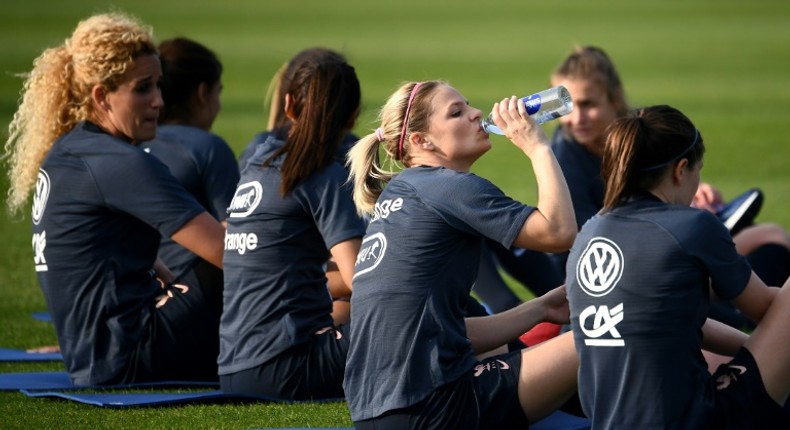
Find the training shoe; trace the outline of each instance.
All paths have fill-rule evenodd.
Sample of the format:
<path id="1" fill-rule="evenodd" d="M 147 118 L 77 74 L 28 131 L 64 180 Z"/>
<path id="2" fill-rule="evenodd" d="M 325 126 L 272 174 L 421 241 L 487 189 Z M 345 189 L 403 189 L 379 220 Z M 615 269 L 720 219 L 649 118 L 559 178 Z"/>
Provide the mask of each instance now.
<path id="1" fill-rule="evenodd" d="M 717 216 L 725 225 L 733 236 L 745 227 L 751 225 L 759 212 L 763 202 L 763 194 L 761 189 L 753 188 L 740 195 L 725 204 L 723 208 L 717 212 Z"/>

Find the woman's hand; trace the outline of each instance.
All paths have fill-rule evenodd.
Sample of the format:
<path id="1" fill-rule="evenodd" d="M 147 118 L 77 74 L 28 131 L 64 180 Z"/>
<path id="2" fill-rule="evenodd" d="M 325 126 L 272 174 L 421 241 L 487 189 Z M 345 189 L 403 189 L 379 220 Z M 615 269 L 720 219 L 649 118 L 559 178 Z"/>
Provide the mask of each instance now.
<path id="1" fill-rule="evenodd" d="M 542 127 L 532 118 L 527 114 L 526 107 L 523 101 L 519 98 L 513 96 L 495 104 L 492 110 L 492 117 L 496 125 L 505 133 L 506 137 L 522 150 L 527 156 L 531 156 L 532 152 L 539 147 L 548 147 L 549 143 L 548 139 Z"/>
<path id="2" fill-rule="evenodd" d="M 721 193 L 716 188 L 709 184 L 702 182 L 699 186 L 692 201 L 691 206 L 700 209 L 715 213 L 721 209 L 723 205 L 723 198 Z"/>
<path id="3" fill-rule="evenodd" d="M 559 324 L 566 324 L 570 322 L 570 314 L 565 287 L 564 285 L 553 289 L 537 299 L 541 300 L 541 304 L 545 309 L 545 314 L 544 321 Z"/>

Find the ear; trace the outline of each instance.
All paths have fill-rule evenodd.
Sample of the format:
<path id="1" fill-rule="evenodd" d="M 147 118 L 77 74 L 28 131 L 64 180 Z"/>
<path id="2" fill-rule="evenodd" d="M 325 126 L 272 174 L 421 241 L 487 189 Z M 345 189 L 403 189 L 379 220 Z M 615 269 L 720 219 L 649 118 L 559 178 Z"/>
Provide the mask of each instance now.
<path id="1" fill-rule="evenodd" d="M 428 139 L 425 133 L 421 132 L 413 132 L 409 137 L 409 142 L 412 147 L 418 147 L 424 150 L 431 151 L 434 149 L 433 145 Z"/>
<path id="2" fill-rule="evenodd" d="M 202 105 L 207 103 L 209 97 L 209 93 L 211 89 L 209 85 L 205 82 L 201 82 L 197 88 L 196 95 L 198 104 Z"/>
<path id="3" fill-rule="evenodd" d="M 673 168 L 672 174 L 673 178 L 673 183 L 677 185 L 680 183 L 687 173 L 688 163 L 689 162 L 687 158 L 683 158 L 675 164 Z"/>
<path id="4" fill-rule="evenodd" d="M 290 93 L 286 93 L 284 99 L 284 112 L 286 116 L 290 121 L 295 122 L 296 120 L 296 116 L 293 111 L 293 99 Z"/>
<path id="5" fill-rule="evenodd" d="M 101 84 L 95 84 L 91 90 L 91 97 L 94 103 L 98 110 L 105 112 L 111 111 L 111 106 L 108 99 L 108 94 L 109 92 L 105 86 Z"/>

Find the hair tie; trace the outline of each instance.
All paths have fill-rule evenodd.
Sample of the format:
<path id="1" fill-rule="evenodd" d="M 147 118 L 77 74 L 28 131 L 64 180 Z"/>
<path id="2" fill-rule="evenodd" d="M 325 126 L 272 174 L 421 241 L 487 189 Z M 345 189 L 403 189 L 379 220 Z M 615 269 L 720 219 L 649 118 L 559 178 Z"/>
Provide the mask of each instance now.
<path id="1" fill-rule="evenodd" d="M 411 91 L 404 117 L 402 130 L 398 146 L 398 160 L 402 159 L 403 151 L 403 146 L 405 134 L 407 130 L 410 110 L 414 99 L 418 90 L 423 84 L 423 82 L 419 82 L 414 85 Z"/>
<path id="2" fill-rule="evenodd" d="M 377 142 L 381 142 L 385 140 L 384 132 L 383 131 L 380 127 L 375 130 L 375 136 L 377 140 Z"/>

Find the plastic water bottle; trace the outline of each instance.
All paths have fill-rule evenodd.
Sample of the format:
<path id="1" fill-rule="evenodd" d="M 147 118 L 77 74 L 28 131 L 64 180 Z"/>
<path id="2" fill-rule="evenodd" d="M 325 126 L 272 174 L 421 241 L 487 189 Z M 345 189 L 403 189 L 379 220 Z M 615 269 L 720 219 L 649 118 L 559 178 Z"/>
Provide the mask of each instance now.
<path id="1" fill-rule="evenodd" d="M 528 115 L 534 118 L 538 124 L 542 124 L 546 122 L 568 114 L 572 111 L 573 106 L 570 94 L 566 88 L 562 86 L 557 86 L 520 99 L 525 103 Z M 503 135 L 506 134 L 494 124 L 491 113 L 480 122 L 485 132 Z"/>

